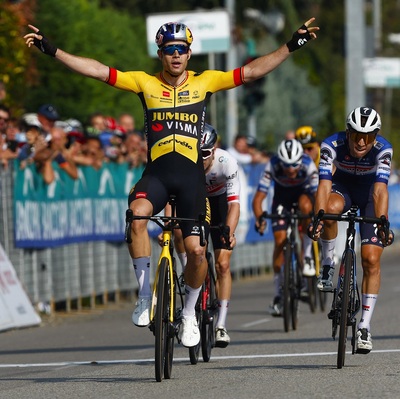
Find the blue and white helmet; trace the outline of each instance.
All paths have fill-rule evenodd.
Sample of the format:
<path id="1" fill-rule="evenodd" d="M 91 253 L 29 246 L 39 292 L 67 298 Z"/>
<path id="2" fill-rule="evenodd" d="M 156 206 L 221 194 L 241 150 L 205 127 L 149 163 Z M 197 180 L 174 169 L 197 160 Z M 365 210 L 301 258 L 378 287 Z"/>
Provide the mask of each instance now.
<path id="1" fill-rule="evenodd" d="M 303 148 L 300 142 L 294 138 L 290 140 L 283 140 L 280 144 L 278 148 L 277 154 L 281 162 L 282 162 L 288 165 L 296 164 L 302 158 L 303 154 Z"/>
<path id="2" fill-rule="evenodd" d="M 378 113 L 374 109 L 367 107 L 358 107 L 351 111 L 348 116 L 346 122 L 347 128 L 362 133 L 371 133 L 378 132 L 381 128 L 381 119 Z"/>
<path id="3" fill-rule="evenodd" d="M 193 36 L 191 31 L 185 24 L 178 22 L 170 22 L 165 24 L 160 27 L 156 34 L 155 42 L 159 48 L 163 47 L 167 43 L 173 41 L 184 41 L 190 46 L 193 40 Z"/>

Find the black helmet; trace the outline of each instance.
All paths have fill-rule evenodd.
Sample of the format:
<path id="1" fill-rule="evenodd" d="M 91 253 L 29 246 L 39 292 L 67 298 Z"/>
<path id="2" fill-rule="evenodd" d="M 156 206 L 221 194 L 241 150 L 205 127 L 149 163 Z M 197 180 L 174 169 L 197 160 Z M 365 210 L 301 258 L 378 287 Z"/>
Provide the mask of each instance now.
<path id="1" fill-rule="evenodd" d="M 212 125 L 205 123 L 204 131 L 203 131 L 201 139 L 200 147 L 202 150 L 205 149 L 213 149 L 217 141 L 217 133 L 215 129 Z"/>

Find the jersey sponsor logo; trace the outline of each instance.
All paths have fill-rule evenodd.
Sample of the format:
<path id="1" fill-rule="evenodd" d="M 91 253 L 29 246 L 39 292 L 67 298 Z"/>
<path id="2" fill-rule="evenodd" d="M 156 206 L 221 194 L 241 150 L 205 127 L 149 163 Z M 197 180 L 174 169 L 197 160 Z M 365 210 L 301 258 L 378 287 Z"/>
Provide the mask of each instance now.
<path id="1" fill-rule="evenodd" d="M 218 162 L 221 163 L 227 163 L 228 159 L 228 158 L 224 156 L 220 156 L 218 159 Z"/>
<path id="2" fill-rule="evenodd" d="M 161 139 L 157 142 L 151 147 L 151 160 L 153 161 L 158 158 L 164 155 L 172 152 L 176 152 L 185 157 L 196 163 L 198 158 L 197 145 L 197 140 L 198 139 L 175 134 Z"/>
<path id="3" fill-rule="evenodd" d="M 320 158 L 326 162 L 328 162 L 330 158 L 331 159 L 332 159 L 332 155 L 331 151 L 327 148 L 325 148 L 325 147 L 321 149 L 320 154 Z"/>
<path id="4" fill-rule="evenodd" d="M 198 122 L 198 115 L 193 113 L 193 114 L 178 112 L 163 112 L 159 111 L 161 112 L 153 112 L 152 116 L 152 120 L 153 122 L 160 121 L 171 121 L 190 122 L 194 124 Z"/>
<path id="5" fill-rule="evenodd" d="M 380 150 L 384 145 L 384 144 L 378 141 L 375 141 L 374 146 L 377 150 Z"/>
<path id="6" fill-rule="evenodd" d="M 152 130 L 156 132 L 159 132 L 163 130 L 163 125 L 159 123 L 155 123 L 151 125 Z"/>
<path id="7" fill-rule="evenodd" d="M 135 196 L 136 199 L 143 198 L 147 198 L 147 193 L 145 192 L 137 192 Z"/>
<path id="8" fill-rule="evenodd" d="M 178 131 L 188 133 L 197 137 L 198 136 L 197 131 L 197 127 L 191 124 L 179 122 L 167 122 L 167 127 L 169 130 L 173 130 L 174 129 Z"/>
<path id="9" fill-rule="evenodd" d="M 170 94 L 172 93 L 165 91 L 163 91 L 162 94 L 163 97 L 170 97 Z"/>
<path id="10" fill-rule="evenodd" d="M 235 179 L 237 176 L 238 172 L 236 170 L 236 172 L 229 176 L 227 176 L 227 180 Z"/>
<path id="11" fill-rule="evenodd" d="M 200 98 L 199 92 L 197 90 L 195 91 L 194 92 L 192 98 L 192 99 L 196 99 Z"/>
<path id="12" fill-rule="evenodd" d="M 190 94 L 188 90 L 184 91 L 178 93 L 178 97 L 187 96 L 191 95 Z"/>
<path id="13" fill-rule="evenodd" d="M 346 142 L 342 139 L 338 139 L 340 140 L 336 140 L 332 141 L 332 145 L 335 147 L 339 147 L 344 145 L 345 143 Z"/>
<path id="14" fill-rule="evenodd" d="M 384 153 L 381 157 L 380 155 L 379 161 L 380 161 L 384 164 L 388 166 L 392 165 L 391 164 L 391 154 L 388 152 Z"/>

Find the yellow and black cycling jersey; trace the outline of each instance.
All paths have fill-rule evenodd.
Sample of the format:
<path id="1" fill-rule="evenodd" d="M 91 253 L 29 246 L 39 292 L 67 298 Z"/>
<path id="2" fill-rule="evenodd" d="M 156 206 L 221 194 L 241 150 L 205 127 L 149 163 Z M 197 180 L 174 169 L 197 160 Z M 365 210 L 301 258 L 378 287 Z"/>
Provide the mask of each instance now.
<path id="1" fill-rule="evenodd" d="M 243 84 L 242 67 L 228 72 L 209 70 L 199 73 L 191 71 L 186 71 L 186 79 L 177 87 L 173 87 L 164 80 L 161 72 L 152 75 L 139 71 L 122 72 L 116 69 L 110 68 L 109 78 L 107 83 L 120 89 L 136 93 L 142 102 L 144 111 L 145 130 L 148 144 L 148 162 L 152 162 L 166 154 L 175 153 L 185 157 L 194 163 L 198 163 L 199 155 L 199 141 L 205 120 L 206 105 L 211 95 L 216 92 L 232 88 Z"/>

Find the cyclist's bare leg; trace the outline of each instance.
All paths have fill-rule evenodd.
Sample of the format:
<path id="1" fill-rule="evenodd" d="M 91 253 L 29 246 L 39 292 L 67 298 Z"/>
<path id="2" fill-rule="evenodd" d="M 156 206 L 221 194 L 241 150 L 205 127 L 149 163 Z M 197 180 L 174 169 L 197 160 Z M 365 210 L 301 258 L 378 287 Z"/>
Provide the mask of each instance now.
<path id="1" fill-rule="evenodd" d="M 280 271 L 281 267 L 284 262 L 283 251 L 284 243 L 286 239 L 286 231 L 284 230 L 279 230 L 274 232 L 274 241 L 275 243 L 273 253 L 273 269 L 274 273 L 280 273 Z"/>
<path id="2" fill-rule="evenodd" d="M 360 321 L 358 325 L 358 329 L 365 332 L 358 339 L 357 345 L 360 346 L 360 339 L 361 341 L 361 349 L 368 349 L 360 352 L 362 353 L 368 353 L 372 348 L 372 343 L 370 338 L 370 334 L 366 334 L 364 329 L 367 329 L 368 333 L 370 332 L 370 325 L 375 306 L 380 288 L 380 258 L 384 248 L 374 245 L 362 245 L 361 254 L 363 271 L 362 286 L 362 312 Z"/>
<path id="3" fill-rule="evenodd" d="M 219 300 L 226 299 L 224 300 L 229 300 L 231 295 L 231 290 L 232 280 L 230 268 L 230 260 L 232 252 L 231 250 L 221 249 L 216 249 L 215 252 L 215 257 L 216 263 L 215 263 L 217 278 L 217 282 L 216 286 L 217 292 L 217 296 Z"/>
<path id="4" fill-rule="evenodd" d="M 380 289 L 380 258 L 383 252 L 383 248 L 376 245 L 362 245 L 361 252 L 363 273 L 362 286 L 362 293 L 369 294 L 378 294 Z"/>
<path id="5" fill-rule="evenodd" d="M 205 253 L 205 247 L 200 246 L 199 237 L 197 236 L 189 236 L 184 239 L 184 244 L 187 256 L 187 263 L 184 276 L 185 278 L 185 283 L 189 286 L 193 288 L 199 288 L 204 282 L 207 271 L 207 263 Z"/>
<path id="6" fill-rule="evenodd" d="M 311 260 L 312 254 L 312 240 L 306 233 L 309 226 L 311 222 L 311 218 L 306 219 L 301 219 L 300 224 L 300 236 L 302 243 L 302 249 L 301 254 L 303 259 L 306 258 L 310 258 Z M 306 215 L 312 213 L 313 209 L 313 204 L 310 198 L 307 194 L 301 194 L 298 201 L 299 205 L 299 209 L 302 214 Z"/>
<path id="7" fill-rule="evenodd" d="M 331 193 L 328 200 L 327 209 L 325 209 L 325 212 L 328 213 L 338 214 L 342 213 L 345 204 L 344 199 L 342 196 L 336 193 Z M 337 238 L 338 230 L 337 221 L 324 220 L 324 230 L 321 235 L 322 240 L 331 240 Z"/>
<path id="8" fill-rule="evenodd" d="M 150 240 L 147 228 L 148 220 L 134 220 L 132 223 L 132 243 L 128 245 L 129 251 L 132 258 L 136 258 L 143 257 L 151 255 L 151 247 Z M 152 204 L 146 199 L 138 199 L 131 202 L 130 208 L 133 212 L 133 216 L 151 216 L 153 209 Z"/>
<path id="9" fill-rule="evenodd" d="M 230 268 L 230 260 L 232 252 L 231 250 L 223 249 L 216 249 L 215 252 L 215 263 L 217 278 L 216 286 L 217 296 L 219 303 L 220 309 L 218 314 L 217 327 L 225 327 L 228 308 L 231 295 L 232 280 Z"/>
<path id="10" fill-rule="evenodd" d="M 150 241 L 147 229 L 148 220 L 133 220 L 131 227 L 131 233 L 132 243 L 128 245 L 129 250 L 139 287 L 138 298 L 135 309 L 132 315 L 132 320 L 135 325 L 143 327 L 148 325 L 150 321 L 151 290 L 150 289 L 150 260 L 151 250 Z M 130 208 L 135 216 L 151 216 L 153 208 L 152 205 L 147 199 L 138 199 L 131 202 Z"/>

